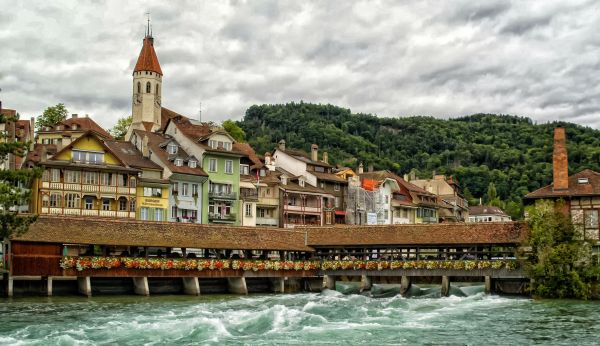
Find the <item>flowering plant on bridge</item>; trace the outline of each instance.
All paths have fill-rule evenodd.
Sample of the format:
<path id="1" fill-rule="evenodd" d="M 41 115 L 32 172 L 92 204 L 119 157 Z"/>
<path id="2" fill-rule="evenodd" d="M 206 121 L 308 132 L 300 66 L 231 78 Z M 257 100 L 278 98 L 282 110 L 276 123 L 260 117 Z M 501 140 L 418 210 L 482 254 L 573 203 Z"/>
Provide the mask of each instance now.
<path id="1" fill-rule="evenodd" d="M 344 260 L 326 260 L 321 263 L 321 270 L 376 270 L 380 271 L 389 269 L 393 270 L 406 269 L 426 269 L 430 270 L 434 269 L 457 270 L 495 269 L 502 269 L 513 270 L 517 268 L 519 264 L 515 261 L 506 260 L 469 260 L 465 261 L 455 260 L 440 261 L 430 260 L 405 260 L 383 261 Z"/>
<path id="2" fill-rule="evenodd" d="M 60 265 L 62 269 L 75 269 L 79 271 L 94 269 L 109 269 L 123 267 L 128 269 L 179 270 L 196 270 L 200 271 L 207 270 L 220 270 L 229 269 L 249 271 L 280 270 L 288 271 L 315 270 L 319 269 L 320 265 L 319 261 L 283 261 L 261 260 L 242 260 L 220 259 L 193 259 L 171 258 L 140 258 L 118 257 L 74 257 L 66 256 L 61 258 Z"/>

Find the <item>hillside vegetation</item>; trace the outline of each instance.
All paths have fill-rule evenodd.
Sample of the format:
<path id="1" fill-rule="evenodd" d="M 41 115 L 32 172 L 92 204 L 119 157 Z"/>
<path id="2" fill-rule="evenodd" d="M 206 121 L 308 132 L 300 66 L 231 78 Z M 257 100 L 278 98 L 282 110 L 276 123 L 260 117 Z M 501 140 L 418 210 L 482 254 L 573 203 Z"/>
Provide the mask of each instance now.
<path id="1" fill-rule="evenodd" d="M 247 110 L 244 119 L 237 124 L 245 131 L 247 141 L 261 154 L 273 149 L 280 139 L 285 139 L 288 147 L 309 151 L 311 143 L 318 143 L 320 152 L 329 151 L 330 162 L 355 168 L 361 161 L 366 166 L 373 165 L 375 169 L 387 169 L 403 175 L 414 169 L 417 176 L 422 178 L 431 177 L 432 173 L 454 175 L 470 199 L 486 196 L 491 182 L 495 185 L 497 195 L 513 215 L 520 213 L 520 201 L 525 194 L 552 182 L 552 145 L 553 127 L 566 126 L 570 174 L 585 169 L 600 170 L 600 131 L 570 123 L 559 122 L 535 125 L 530 118 L 507 115 L 477 114 L 448 120 L 422 116 L 390 118 L 354 113 L 347 109 L 331 105 L 310 104 L 301 102 L 282 105 L 254 105 Z"/>

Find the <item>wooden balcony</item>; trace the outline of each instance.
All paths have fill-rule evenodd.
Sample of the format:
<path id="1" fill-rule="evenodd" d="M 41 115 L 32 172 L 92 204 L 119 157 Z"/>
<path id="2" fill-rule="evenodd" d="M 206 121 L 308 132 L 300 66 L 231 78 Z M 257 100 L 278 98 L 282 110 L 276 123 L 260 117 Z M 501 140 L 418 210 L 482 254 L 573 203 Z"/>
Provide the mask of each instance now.
<path id="1" fill-rule="evenodd" d="M 126 218 L 135 219 L 135 212 L 131 211 L 123 211 L 105 210 L 87 209 L 73 208 L 69 208 L 41 207 L 41 214 L 66 215 L 83 216 L 87 216 L 119 218 Z"/>
<path id="2" fill-rule="evenodd" d="M 94 185 L 71 183 L 49 182 L 42 182 L 42 188 L 54 190 L 70 191 L 90 193 L 104 193 L 126 195 L 136 195 L 136 188 L 132 187 L 112 186 L 98 185 Z"/>
<path id="3" fill-rule="evenodd" d="M 320 214 L 322 210 L 320 207 L 308 206 L 288 205 L 284 205 L 284 210 L 286 211 L 298 213 L 315 213 Z"/>
<path id="4" fill-rule="evenodd" d="M 278 226 L 278 220 L 275 218 L 261 217 L 257 217 L 256 220 L 256 225 L 273 226 Z"/>
<path id="5" fill-rule="evenodd" d="M 209 190 L 208 196 L 209 198 L 216 199 L 232 200 L 236 200 L 237 194 L 234 192 L 219 192 L 215 191 L 211 192 Z"/>

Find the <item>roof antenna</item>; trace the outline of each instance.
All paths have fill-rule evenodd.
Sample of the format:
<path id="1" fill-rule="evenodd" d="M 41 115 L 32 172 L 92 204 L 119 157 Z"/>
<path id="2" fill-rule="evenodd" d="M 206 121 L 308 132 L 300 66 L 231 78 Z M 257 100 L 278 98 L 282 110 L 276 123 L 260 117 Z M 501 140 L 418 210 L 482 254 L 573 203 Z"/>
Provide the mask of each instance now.
<path id="1" fill-rule="evenodd" d="M 200 101 L 199 109 L 199 113 L 198 111 L 199 117 L 199 122 L 202 123 L 202 104 Z"/>
<path id="2" fill-rule="evenodd" d="M 147 18 L 147 24 L 146 33 L 146 37 L 150 37 L 152 36 L 150 26 L 150 12 L 146 12 Z"/>

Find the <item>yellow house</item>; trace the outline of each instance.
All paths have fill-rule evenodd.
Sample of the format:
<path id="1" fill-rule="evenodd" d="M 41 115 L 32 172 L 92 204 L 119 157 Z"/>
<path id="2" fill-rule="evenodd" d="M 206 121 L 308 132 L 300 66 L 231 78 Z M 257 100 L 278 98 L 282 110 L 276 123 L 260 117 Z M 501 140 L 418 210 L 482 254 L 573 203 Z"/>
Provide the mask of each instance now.
<path id="1" fill-rule="evenodd" d="M 102 138 L 92 131 L 88 131 L 64 147 L 51 157 L 47 157 L 45 145 L 38 146 L 39 153 L 36 165 L 44 167 L 42 177 L 35 180 L 32 187 L 32 199 L 31 212 L 39 214 L 72 215 L 135 219 L 141 209 L 138 205 L 138 192 L 148 178 L 160 176 L 162 169 L 146 158 L 128 142 Z"/>

